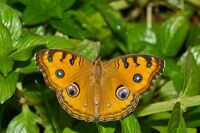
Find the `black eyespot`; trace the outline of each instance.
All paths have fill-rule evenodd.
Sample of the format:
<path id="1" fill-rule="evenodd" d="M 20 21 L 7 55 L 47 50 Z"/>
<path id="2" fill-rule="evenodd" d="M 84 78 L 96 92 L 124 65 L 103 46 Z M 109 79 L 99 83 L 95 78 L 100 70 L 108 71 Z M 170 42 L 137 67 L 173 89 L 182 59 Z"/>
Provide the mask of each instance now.
<path id="1" fill-rule="evenodd" d="M 53 60 L 52 56 L 48 56 L 47 58 L 49 62 L 52 62 Z"/>
<path id="2" fill-rule="evenodd" d="M 142 81 L 142 76 L 139 74 L 135 74 L 133 77 L 134 82 L 138 83 Z"/>
<path id="3" fill-rule="evenodd" d="M 67 92 L 70 97 L 74 97 L 78 96 L 79 92 L 79 87 L 74 83 L 73 83 L 69 85 L 66 90 L 67 90 Z"/>
<path id="4" fill-rule="evenodd" d="M 122 86 L 122 87 L 117 88 L 116 93 L 116 97 L 117 95 L 118 99 L 123 100 L 127 99 L 129 95 L 129 91 L 126 87 Z"/>
<path id="5" fill-rule="evenodd" d="M 150 63 L 149 61 L 146 65 L 147 68 L 150 68 L 152 65 L 151 61 Z"/>
<path id="6" fill-rule="evenodd" d="M 56 77 L 61 78 L 63 78 L 65 74 L 65 73 L 62 69 L 58 69 L 57 71 L 56 69 L 55 75 L 56 73 Z"/>

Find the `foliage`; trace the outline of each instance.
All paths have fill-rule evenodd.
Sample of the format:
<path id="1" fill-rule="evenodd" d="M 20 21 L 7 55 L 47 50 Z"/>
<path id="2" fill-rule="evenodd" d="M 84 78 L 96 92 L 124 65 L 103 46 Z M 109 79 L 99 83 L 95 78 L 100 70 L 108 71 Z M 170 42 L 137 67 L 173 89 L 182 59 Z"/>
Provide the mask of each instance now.
<path id="1" fill-rule="evenodd" d="M 148 0 L 144 1 L 134 0 L 61 0 L 0 0 L 0 7 L 0 103 L 0 132 L 6 132 L 10 133 L 17 132 L 32 133 L 43 132 L 47 133 L 90 132 L 110 133 L 115 132 L 125 132 L 137 133 L 142 132 L 149 133 L 158 132 L 181 133 L 185 132 L 196 133 L 200 125 L 199 114 L 200 116 L 200 16 L 200 1 L 186 0 L 168 0 L 152 1 Z M 122 54 L 135 53 L 140 53 L 156 55 L 166 60 L 166 67 L 163 75 L 160 79 L 154 86 L 150 93 L 144 96 L 136 110 L 127 117 L 120 121 L 104 123 L 88 123 L 74 119 L 61 109 L 57 101 L 54 93 L 49 89 L 45 85 L 41 75 L 35 64 L 34 53 L 38 50 L 45 48 L 60 48 L 75 51 L 86 56 L 94 61 L 97 55 L 96 48 L 96 42 L 101 43 L 100 51 L 100 55 L 105 61 L 111 58 Z"/>

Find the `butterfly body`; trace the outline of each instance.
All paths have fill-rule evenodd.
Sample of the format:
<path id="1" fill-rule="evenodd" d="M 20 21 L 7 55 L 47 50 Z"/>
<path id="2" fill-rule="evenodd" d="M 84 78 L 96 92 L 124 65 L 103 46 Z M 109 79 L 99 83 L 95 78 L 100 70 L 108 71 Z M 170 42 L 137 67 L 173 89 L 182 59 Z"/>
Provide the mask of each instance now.
<path id="1" fill-rule="evenodd" d="M 141 96 L 147 92 L 153 84 L 156 78 L 160 75 L 164 68 L 164 60 L 157 57 L 145 55 L 127 55 L 118 57 L 111 60 L 104 65 L 100 59 L 98 59 L 93 63 L 86 58 L 73 52 L 56 49 L 50 50 L 46 49 L 36 53 L 36 63 L 41 70 L 46 83 L 50 88 L 56 92 L 58 101 L 63 108 L 70 114 L 75 118 L 87 121 L 109 121 L 118 120 L 124 117 L 131 112 L 132 112 L 137 105 Z"/>

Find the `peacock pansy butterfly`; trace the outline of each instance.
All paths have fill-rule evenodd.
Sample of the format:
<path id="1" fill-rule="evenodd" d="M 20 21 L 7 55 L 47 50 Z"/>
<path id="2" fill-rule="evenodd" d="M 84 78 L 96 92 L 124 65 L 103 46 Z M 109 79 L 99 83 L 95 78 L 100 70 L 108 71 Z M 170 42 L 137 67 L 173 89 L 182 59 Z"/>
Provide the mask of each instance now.
<path id="1" fill-rule="evenodd" d="M 73 52 L 56 49 L 47 49 L 36 52 L 36 63 L 39 67 L 43 75 L 44 79 L 46 83 L 52 90 L 56 92 L 57 98 L 60 104 L 63 108 L 66 111 L 72 116 L 78 119 L 89 121 L 104 121 L 113 121 L 118 120 L 124 117 L 134 110 L 138 103 L 142 95 L 149 91 L 155 80 L 163 71 L 165 63 L 163 59 L 153 56 L 138 54 L 131 54 L 122 56 L 112 59 L 105 64 L 99 59 L 93 63 L 86 58 L 80 55 Z"/>

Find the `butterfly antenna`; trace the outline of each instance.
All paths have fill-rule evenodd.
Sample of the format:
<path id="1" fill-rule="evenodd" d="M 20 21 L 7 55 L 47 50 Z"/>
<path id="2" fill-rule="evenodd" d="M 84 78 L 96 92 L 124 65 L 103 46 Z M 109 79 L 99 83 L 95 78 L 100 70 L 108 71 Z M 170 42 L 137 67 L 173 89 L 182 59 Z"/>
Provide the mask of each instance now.
<path id="1" fill-rule="evenodd" d="M 99 40 L 97 43 L 96 41 L 96 60 L 100 58 L 100 46 L 101 44 Z"/>

